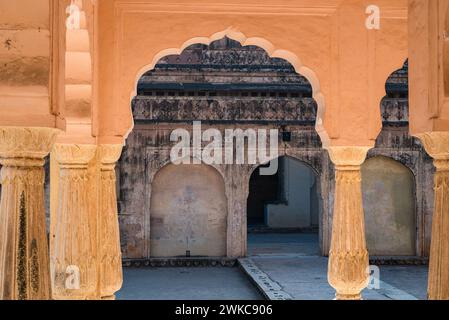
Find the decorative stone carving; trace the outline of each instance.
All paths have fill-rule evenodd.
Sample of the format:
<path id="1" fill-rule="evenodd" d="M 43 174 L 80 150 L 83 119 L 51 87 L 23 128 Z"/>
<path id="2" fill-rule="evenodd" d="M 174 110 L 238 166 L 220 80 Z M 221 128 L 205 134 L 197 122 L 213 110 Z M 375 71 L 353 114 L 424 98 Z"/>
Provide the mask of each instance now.
<path id="1" fill-rule="evenodd" d="M 1 176 L 2 191 L 1 195 L 0 220 L 0 300 L 10 300 L 14 299 L 27 300 L 39 300 L 50 299 L 50 279 L 48 249 L 46 233 L 44 198 L 44 157 L 49 153 L 58 133 L 57 129 L 43 128 L 32 128 L 0 127 L 0 164 L 2 165 Z"/>
<path id="2" fill-rule="evenodd" d="M 428 298 L 432 300 L 449 300 L 449 203 L 449 132 L 431 132 L 418 135 L 429 155 L 434 158 L 434 163 L 436 170 L 434 181 L 434 188 L 435 192 L 434 199 L 434 210 L 432 224 L 432 231 L 429 266 Z"/>
<path id="3" fill-rule="evenodd" d="M 254 122 L 292 124 L 307 125 L 314 124 L 316 120 L 317 105 L 315 101 L 311 98 L 291 99 L 293 98 L 279 98 L 271 99 L 264 97 L 255 98 L 229 97 L 195 97 L 195 100 L 188 99 L 192 97 L 176 97 L 164 98 L 156 97 L 138 96 L 133 101 L 132 109 L 135 120 L 141 122 L 149 122 L 194 121 L 194 120 L 223 122 L 224 121 Z"/>
<path id="4" fill-rule="evenodd" d="M 369 259 L 366 247 L 363 204 L 362 201 L 361 174 L 360 167 L 364 161 L 367 153 L 370 148 L 366 147 L 329 147 L 330 158 L 335 165 L 336 173 L 336 180 L 333 221 L 331 247 L 329 258 L 328 280 L 331 285 L 336 291 L 336 299 L 341 300 L 356 300 L 361 299 L 361 292 L 368 284 L 369 278 L 368 273 Z"/>
<path id="5" fill-rule="evenodd" d="M 97 199 L 95 186 L 89 173 L 88 167 L 95 154 L 97 147 L 93 145 L 80 145 L 56 144 L 53 150 L 54 156 L 59 166 L 58 197 L 56 216 L 52 221 L 52 235 L 53 239 L 51 249 L 51 270 L 53 294 L 53 299 L 93 299 L 98 298 L 97 237 L 97 218 L 94 204 Z"/>
<path id="6" fill-rule="evenodd" d="M 99 235 L 98 241 L 100 272 L 99 276 L 100 282 L 100 295 L 102 299 L 115 299 L 114 294 L 121 288 L 123 279 L 119 229 L 117 203 L 116 190 L 116 181 L 115 166 L 122 152 L 122 145 L 100 145 L 99 150 L 100 174 L 100 203 L 98 217 L 99 217 L 98 228 Z"/>

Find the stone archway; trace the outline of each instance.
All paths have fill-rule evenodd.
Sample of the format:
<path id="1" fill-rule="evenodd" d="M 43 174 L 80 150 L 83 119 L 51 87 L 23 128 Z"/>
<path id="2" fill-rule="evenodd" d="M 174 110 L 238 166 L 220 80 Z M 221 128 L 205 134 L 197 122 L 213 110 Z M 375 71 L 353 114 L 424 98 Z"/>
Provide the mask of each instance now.
<path id="1" fill-rule="evenodd" d="M 416 219 L 415 179 L 413 173 L 404 165 L 392 159 L 381 156 L 377 156 L 367 160 L 362 166 L 362 183 L 365 217 L 366 234 L 368 250 L 372 256 L 377 256 L 381 255 L 390 256 L 416 256 L 416 240 L 417 236 Z"/>
<path id="2" fill-rule="evenodd" d="M 204 30 L 223 30 L 229 26 L 244 31 L 246 35 L 271 40 L 276 48 L 289 48 L 296 56 L 307 57 L 307 65 L 316 71 L 321 81 L 333 115 L 327 113 L 324 125 L 334 141 L 335 150 L 331 150 L 332 161 L 337 164 L 337 171 L 346 171 L 350 165 L 358 175 L 358 165 L 375 138 L 375 132 L 378 128 L 377 101 L 380 85 L 376 82 L 407 49 L 405 38 L 406 14 L 404 1 L 382 1 L 380 5 L 384 14 L 382 24 L 388 27 L 373 31 L 365 31 L 365 3 L 334 1 L 328 3 L 321 1 L 310 6 L 309 1 L 288 2 L 284 5 L 268 2 L 264 6 L 251 1 L 242 6 L 236 1 L 225 4 L 208 1 L 200 5 L 187 1 L 181 5 L 163 1 L 112 0 L 108 1 L 92 1 L 95 5 L 95 42 L 94 75 L 98 81 L 94 96 L 94 122 L 92 135 L 99 144 L 121 144 L 131 121 L 128 108 L 128 95 L 131 90 L 131 83 L 141 63 L 133 58 L 148 61 L 165 48 L 175 46 L 194 35 L 203 35 Z M 340 176 L 349 178 L 356 176 L 348 190 L 337 184 L 335 198 L 342 204 L 335 210 L 339 217 L 351 219 L 356 227 L 351 230 L 356 236 L 348 232 L 348 238 L 339 238 L 336 231 L 335 242 L 351 246 L 334 246 L 334 252 L 343 254 L 364 252 L 363 244 L 357 247 L 357 239 L 362 238 L 359 221 L 361 216 L 358 176 L 344 172 Z M 357 295 L 343 291 L 355 283 L 350 273 L 347 278 L 332 282 L 340 289 L 339 297 L 357 297 Z M 347 265 L 337 265 L 330 271 L 336 275 L 341 275 Z M 76 164 L 75 155 L 67 152 L 67 164 Z M 348 214 L 342 210 L 349 204 L 356 208 Z M 345 230 L 336 218 L 334 230 Z M 69 203 L 62 206 L 77 208 L 78 203 Z M 364 268 L 356 268 L 358 276 L 363 273 Z M 108 167 L 116 161 L 108 160 L 104 167 Z M 345 262 L 363 266 L 364 256 L 361 263 Z M 107 198 L 114 203 L 115 194 Z M 358 56 L 354 55 L 358 48 L 361 52 Z M 75 188 L 66 188 L 69 193 Z M 397 34 L 390 31 L 393 27 Z M 101 42 L 97 35 L 102 35 Z M 371 110 L 366 111 L 363 105 Z"/>
<path id="3" fill-rule="evenodd" d="M 211 126 L 223 131 L 230 128 L 273 129 L 282 127 L 292 135 L 291 149 L 302 154 L 297 147 L 303 140 L 307 141 L 308 155 L 322 152 L 321 141 L 315 129 L 317 114 L 317 103 L 312 97 L 313 88 L 304 76 L 297 73 L 292 65 L 284 59 L 273 59 L 263 48 L 248 45 L 244 47 L 237 41 L 225 37 L 215 41 L 209 45 L 195 44 L 188 47 L 180 54 L 165 56 L 159 60 L 152 70 L 143 75 L 136 88 L 137 95 L 132 102 L 133 117 L 135 126 L 127 141 L 127 146 L 120 161 L 121 175 L 120 190 L 124 197 L 120 207 L 120 221 L 122 240 L 122 247 L 125 259 L 139 259 L 151 257 L 149 245 L 151 226 L 149 204 L 143 198 L 147 199 L 152 192 L 152 185 L 155 172 L 163 166 L 159 162 L 168 162 L 171 147 L 170 134 L 174 129 L 191 130 L 191 121 L 203 121 L 203 128 Z M 229 216 L 228 223 L 228 257 L 243 257 L 246 253 L 246 215 L 247 171 L 252 166 L 224 165 L 219 168 L 224 177 L 228 199 Z M 217 61 L 223 65 L 227 54 L 230 60 L 228 67 L 217 69 Z M 187 70 L 196 64 L 194 75 L 190 75 Z M 201 68 L 214 70 L 213 76 Z M 217 70 L 223 70 L 221 76 L 216 76 Z M 241 185 L 244 180 L 245 186 Z"/>
<path id="4" fill-rule="evenodd" d="M 309 82 L 312 88 L 312 96 L 317 104 L 317 112 L 316 114 L 317 120 L 315 125 L 317 132 L 320 136 L 321 140 L 327 144 L 329 138 L 327 133 L 323 126 L 323 119 L 325 112 L 325 100 L 321 88 L 320 82 L 315 71 L 304 65 L 300 58 L 294 53 L 290 51 L 276 48 L 269 40 L 258 37 L 248 37 L 241 32 L 233 28 L 227 28 L 226 30 L 215 33 L 208 37 L 194 37 L 186 41 L 178 48 L 164 49 L 156 54 L 150 64 L 146 64 L 140 68 L 134 80 L 134 84 L 133 89 L 130 95 L 130 102 L 136 97 L 138 84 L 143 75 L 154 68 L 158 62 L 164 57 L 172 55 L 180 55 L 185 49 L 194 44 L 200 44 L 209 45 L 213 42 L 224 38 L 228 38 L 238 42 L 243 46 L 253 46 L 261 48 L 267 53 L 270 58 L 280 58 L 285 60 L 291 64 L 297 73 L 305 77 Z M 132 130 L 132 126 L 125 136 L 126 138 Z"/>
<path id="5" fill-rule="evenodd" d="M 151 228 L 150 249 L 151 257 L 183 257 L 198 256 L 221 257 L 226 256 L 227 230 L 227 204 L 225 192 L 225 185 L 222 177 L 218 171 L 212 167 L 205 165 L 178 165 L 168 164 L 155 174 L 152 185 L 150 212 L 150 224 Z"/>
<path id="6" fill-rule="evenodd" d="M 280 168 L 275 176 L 266 176 L 260 175 L 258 166 L 252 173 L 249 183 L 249 192 L 247 208 L 249 241 L 249 254 L 255 254 L 260 251 L 267 253 L 270 249 L 271 243 L 264 249 L 258 242 L 267 244 L 271 241 L 264 239 L 264 234 L 277 234 L 282 233 L 285 239 L 280 241 L 292 241 L 296 243 L 309 242 L 311 247 L 298 246 L 298 250 L 306 250 L 300 253 L 317 255 L 322 246 L 320 233 L 324 228 L 322 216 L 321 178 L 313 168 L 305 162 L 289 156 L 282 156 L 278 159 Z"/>
<path id="7" fill-rule="evenodd" d="M 271 228 L 284 228 L 309 229 L 314 227 L 318 227 L 319 215 L 319 199 L 318 191 L 319 179 L 314 170 L 302 161 L 286 156 L 279 157 L 280 168 L 275 176 L 264 176 L 259 174 L 259 168 L 252 173 L 250 180 L 250 192 L 248 200 L 248 217 L 254 216 L 258 223 L 262 223 Z M 260 190 L 260 186 L 268 192 L 265 194 L 261 194 Z M 265 211 L 264 219 L 261 219 L 261 203 L 262 205 L 262 214 Z"/>

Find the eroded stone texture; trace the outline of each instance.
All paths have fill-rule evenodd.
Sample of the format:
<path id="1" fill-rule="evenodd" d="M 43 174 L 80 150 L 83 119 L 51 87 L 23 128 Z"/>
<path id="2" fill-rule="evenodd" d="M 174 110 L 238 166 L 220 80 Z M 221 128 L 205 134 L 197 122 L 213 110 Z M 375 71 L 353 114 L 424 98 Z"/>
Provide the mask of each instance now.
<path id="1" fill-rule="evenodd" d="M 316 103 L 311 97 L 311 89 L 306 79 L 296 74 L 288 63 L 280 59 L 270 59 L 264 51 L 256 47 L 242 47 L 234 41 L 226 39 L 212 43 L 210 47 L 195 45 L 188 48 L 179 56 L 169 56 L 161 60 L 154 70 L 144 75 L 138 85 L 138 95 L 133 102 L 135 128 L 129 137 L 119 164 L 119 211 L 122 249 L 124 258 L 151 258 L 151 237 L 149 225 L 151 218 L 150 202 L 152 177 L 169 162 L 170 149 L 174 144 L 170 139 L 170 133 L 177 128 L 184 128 L 191 133 L 193 120 L 202 120 L 202 129 L 217 128 L 224 135 L 224 129 L 276 129 L 290 133 L 290 139 L 285 139 L 279 134 L 279 156 L 286 155 L 304 162 L 317 171 L 319 182 L 318 192 L 322 203 L 319 218 L 321 251 L 324 256 L 329 252 L 335 186 L 334 167 L 327 153 L 322 149 L 320 139 L 315 130 Z M 387 83 L 387 95 L 380 106 L 383 119 L 383 129 L 376 142 L 376 147 L 369 152 L 368 158 L 381 155 L 398 161 L 410 169 L 415 176 L 414 185 L 416 192 L 416 238 L 416 256 L 428 255 L 432 206 L 432 163 L 417 140 L 408 135 L 407 63 L 404 68 L 392 74 Z M 216 169 L 223 173 L 228 199 L 228 256 L 246 254 L 246 200 L 252 168 L 223 165 Z M 391 252 L 378 252 L 380 256 Z M 381 224 L 372 228 L 384 228 Z M 232 227 L 229 221 L 238 225 Z M 368 206 L 367 211 L 375 209 Z"/>
<path id="2" fill-rule="evenodd" d="M 49 153 L 56 138 L 58 131 L 54 129 L 42 128 L 32 128 L 0 127 L 0 161 L 2 165 L 0 181 L 3 188 L 1 196 L 0 215 L 0 240 L 1 244 L 0 257 L 0 299 L 13 300 L 41 300 L 50 298 L 50 275 L 44 201 L 44 158 Z"/>

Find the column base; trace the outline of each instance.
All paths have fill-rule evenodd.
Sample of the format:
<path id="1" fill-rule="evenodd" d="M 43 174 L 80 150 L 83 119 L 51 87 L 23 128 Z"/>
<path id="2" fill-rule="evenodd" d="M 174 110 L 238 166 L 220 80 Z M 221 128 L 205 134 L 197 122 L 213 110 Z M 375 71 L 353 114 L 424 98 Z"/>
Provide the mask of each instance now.
<path id="1" fill-rule="evenodd" d="M 333 300 L 362 300 L 362 295 L 360 294 L 338 294 L 337 292 L 335 299 Z"/>

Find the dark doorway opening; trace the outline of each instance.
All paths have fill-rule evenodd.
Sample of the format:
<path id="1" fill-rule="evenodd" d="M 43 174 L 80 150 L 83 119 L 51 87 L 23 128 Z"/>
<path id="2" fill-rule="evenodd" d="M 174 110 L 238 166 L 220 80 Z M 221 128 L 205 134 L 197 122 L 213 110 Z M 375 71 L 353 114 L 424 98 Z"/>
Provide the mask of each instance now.
<path id="1" fill-rule="evenodd" d="M 321 207 L 319 193 L 319 178 L 313 169 L 301 161 L 288 157 L 279 157 L 278 162 L 278 170 L 275 175 L 267 176 L 260 174 L 260 167 L 255 170 L 250 178 L 249 195 L 247 204 L 248 226 L 248 255 L 268 253 L 297 253 L 319 255 L 319 241 L 320 213 Z"/>

